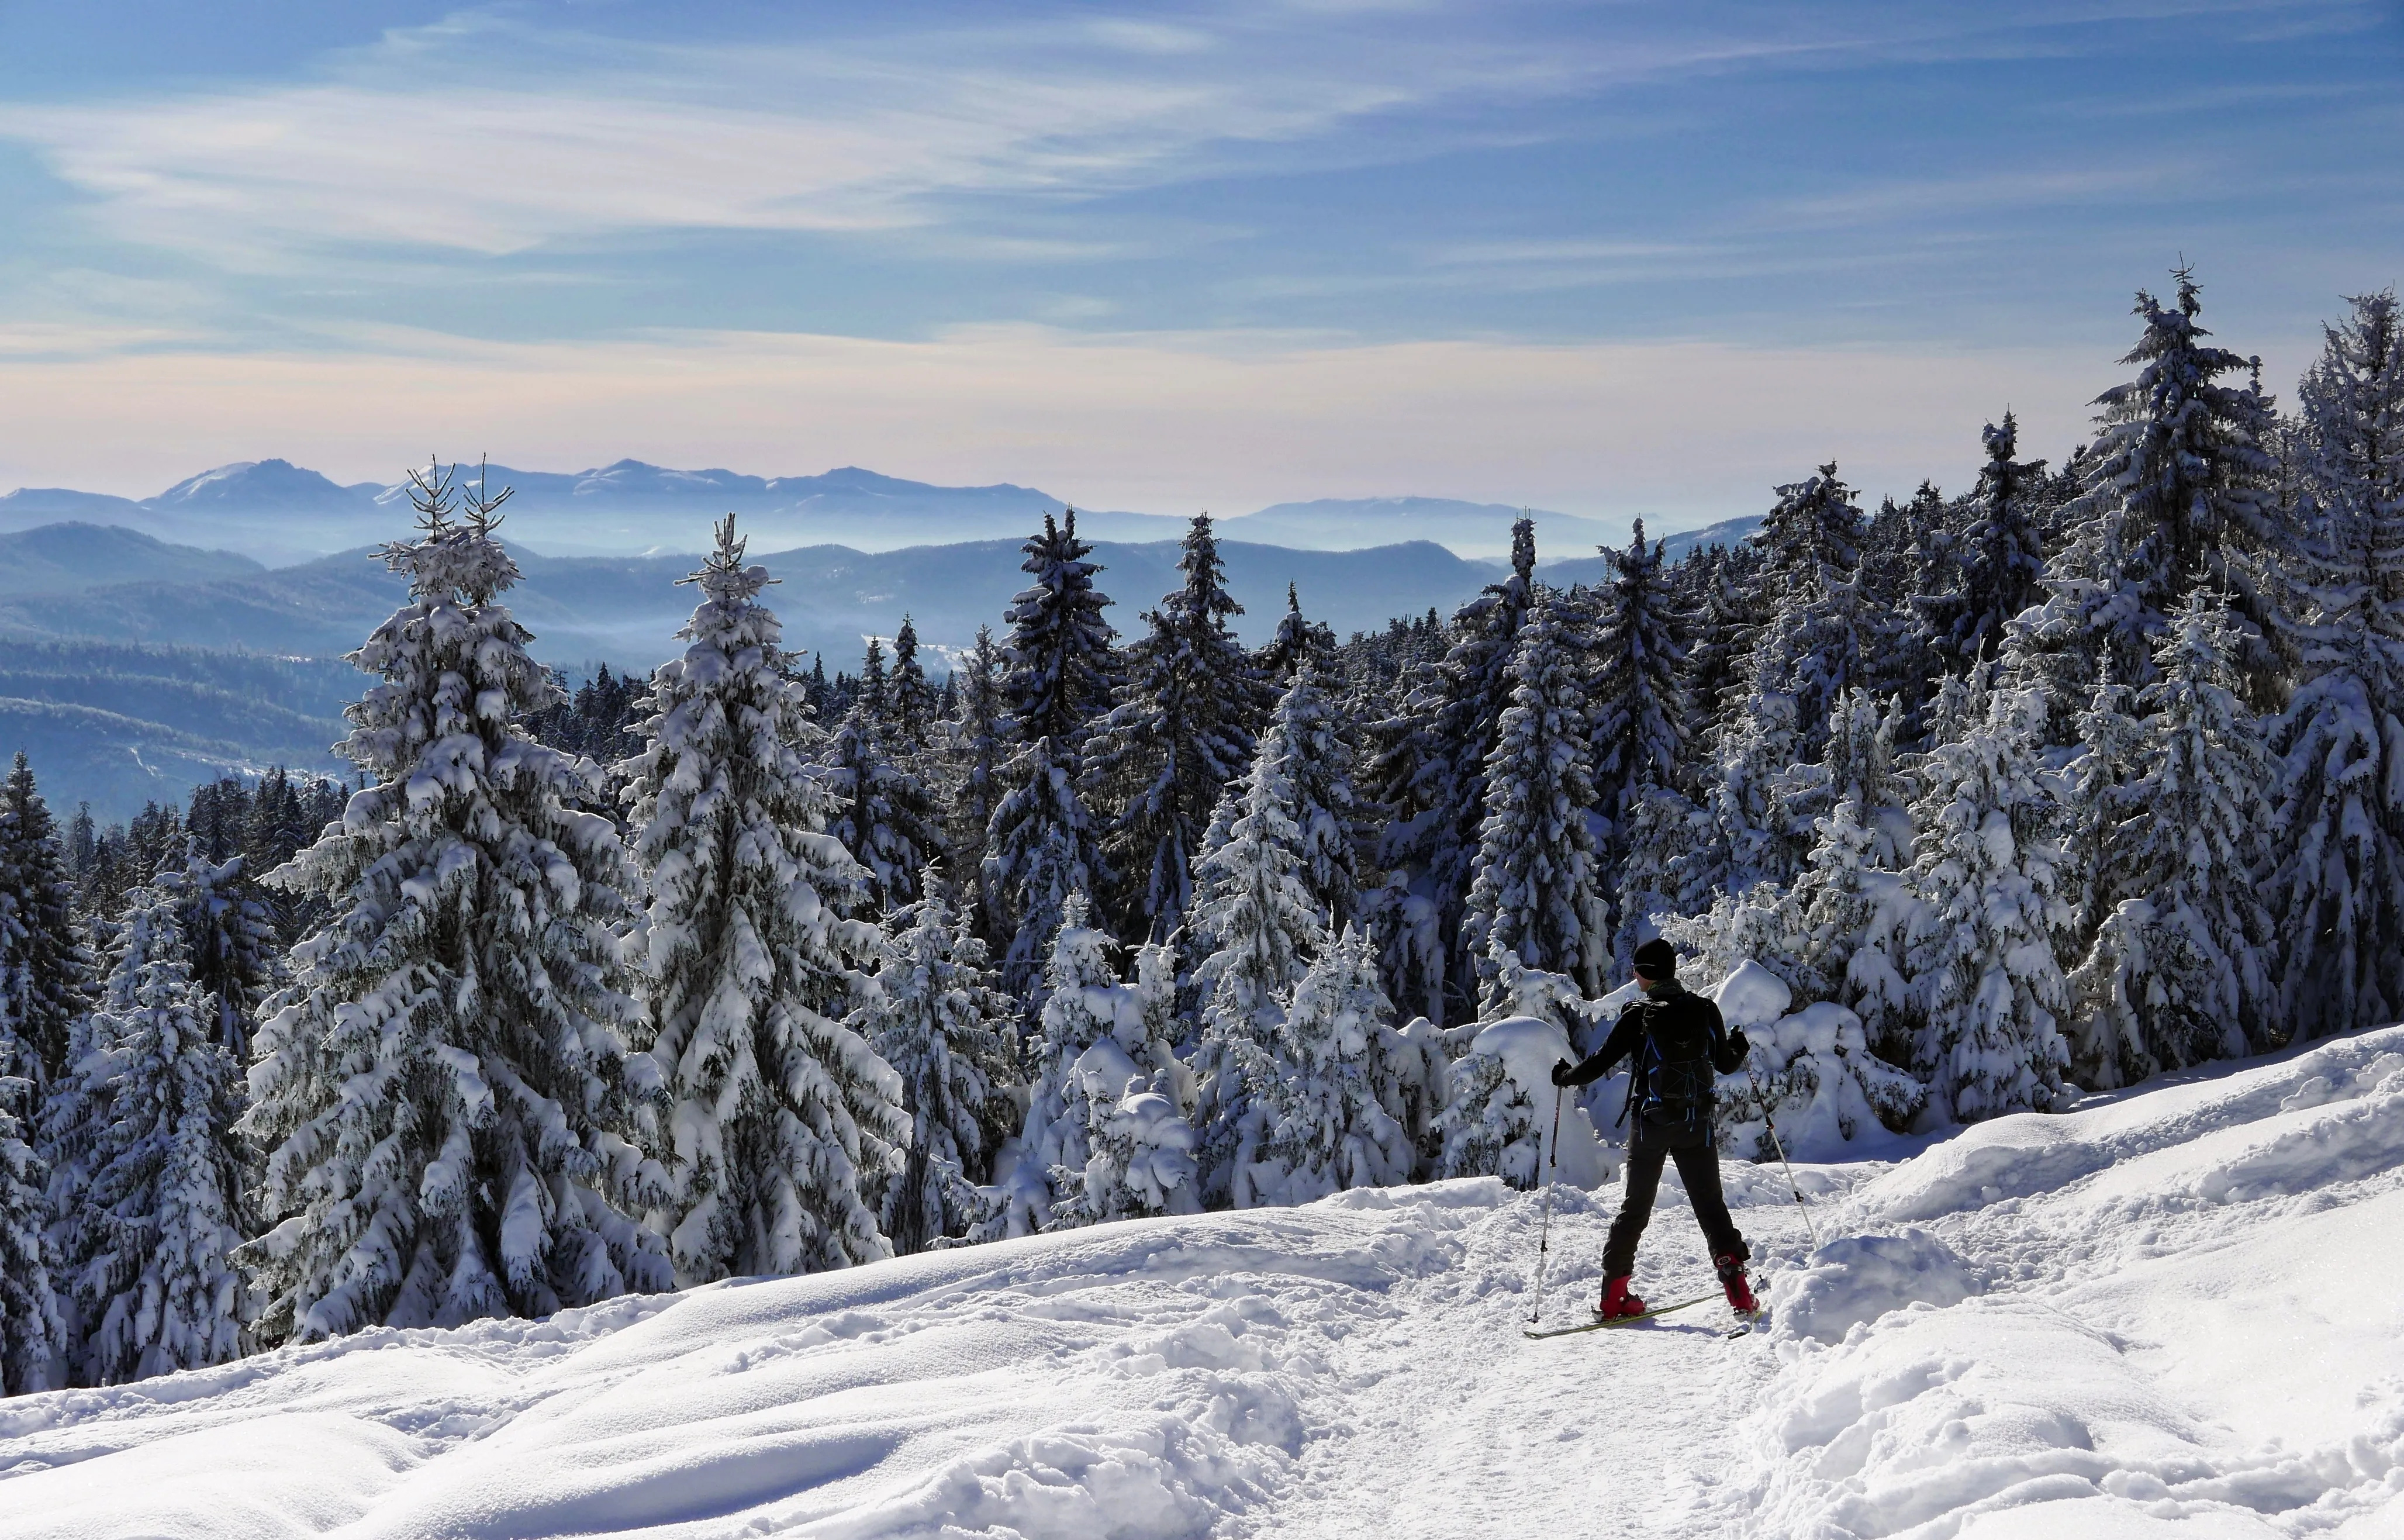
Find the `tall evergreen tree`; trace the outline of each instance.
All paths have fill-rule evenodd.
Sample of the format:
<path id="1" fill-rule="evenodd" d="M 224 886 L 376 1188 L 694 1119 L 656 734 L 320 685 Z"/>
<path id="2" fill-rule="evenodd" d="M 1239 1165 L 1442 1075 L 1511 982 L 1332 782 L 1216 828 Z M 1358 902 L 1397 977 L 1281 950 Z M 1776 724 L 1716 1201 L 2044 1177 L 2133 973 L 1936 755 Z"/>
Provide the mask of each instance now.
<path id="1" fill-rule="evenodd" d="M 1265 743 L 1279 758 L 1281 772 L 1293 790 L 1293 811 L 1299 836 L 1299 877 L 1315 911 L 1325 916 L 1331 932 L 1356 922 L 1362 914 L 1360 847 L 1367 842 L 1354 785 L 1355 749 L 1336 704 L 1329 699 L 1319 666 L 1307 657 L 1296 667 L 1277 702 Z"/>
<path id="2" fill-rule="evenodd" d="M 1112 628 L 1101 616 L 1110 600 L 1096 589 L 1090 545 L 1077 538 L 1072 509 L 1061 522 L 1046 515 L 1042 533 L 1026 543 L 1023 568 L 1035 580 L 1013 603 L 1005 690 L 1015 752 L 1000 774 L 1001 794 L 989 825 L 983 870 L 988 903 L 997 903 L 1011 931 L 1003 958 L 1004 987 L 1021 1001 L 1035 1002 L 1041 990 L 1042 967 L 1069 894 L 1107 892 L 1111 875 L 1081 790 L 1089 725 L 1110 698 L 1116 678 Z"/>
<path id="3" fill-rule="evenodd" d="M 1392 1113 L 1400 1099 L 1388 1071 L 1387 1040 L 1392 1009 L 1378 985 L 1376 954 L 1365 937 L 1348 926 L 1302 976 L 1275 1032 L 1272 1053 L 1246 1044 L 1246 1098 L 1259 1112 L 1261 1130 L 1247 1186 L 1254 1202 L 1297 1205 L 1350 1187 L 1396 1185 L 1409 1180 L 1415 1153 L 1409 1132 Z"/>
<path id="4" fill-rule="evenodd" d="M 260 1007 L 275 987 L 280 959 L 272 917 L 244 875 L 244 856 L 214 860 L 196 838 L 189 848 L 182 871 L 162 874 L 158 885 L 175 898 L 196 997 L 206 997 L 215 1004 L 214 1035 L 237 1064 L 246 1062 Z"/>
<path id="5" fill-rule="evenodd" d="M 1588 817 L 1596 796 L 1586 760 L 1588 726 L 1567 651 L 1560 642 L 1554 596 L 1540 595 L 1520 632 L 1511 673 L 1514 689 L 1483 775 L 1486 799 L 1475 873 L 1462 932 L 1462 949 L 1477 960 L 1483 997 L 1490 997 L 1495 979 L 1491 952 L 1507 948 L 1527 967 L 1573 976 L 1591 993 L 1599 994 L 1610 935 Z"/>
<path id="6" fill-rule="evenodd" d="M 2295 583 L 2287 603 L 2304 677 L 2275 730 L 2273 744 L 2285 767 L 2275 831 L 2281 858 L 2271 885 L 2284 952 L 2284 1015 L 2296 1038 L 2309 1038 L 2394 1019 L 2404 1008 L 2404 318 L 2391 291 L 2355 298 L 2346 322 L 2327 329 L 2326 349 L 2300 389 L 2308 510 L 2302 538 L 2285 561 Z"/>
<path id="7" fill-rule="evenodd" d="M 919 758 L 930 749 L 941 709 L 941 695 L 928 679 L 923 663 L 918 658 L 920 643 L 913 619 L 905 614 L 895 637 L 887 710 L 888 727 L 903 763 L 919 770 Z"/>
<path id="8" fill-rule="evenodd" d="M 857 1029 L 901 1078 L 902 1106 L 912 1121 L 904 1162 L 884 1195 L 880 1224 L 899 1254 L 914 1254 L 940 1238 L 961 1236 L 985 1211 L 975 1188 L 989 1178 L 993 1154 L 1011 1127 L 1010 1001 L 993 986 L 981 943 L 962 933 L 931 867 L 921 880 L 928 896 L 896 915 L 878 961 L 875 987 L 859 1014 Z"/>
<path id="9" fill-rule="evenodd" d="M 1938 644 L 1950 668 L 1958 673 L 2002 650 L 2007 623 L 2042 596 L 2039 581 L 2046 568 L 2037 502 L 2046 462 L 2018 460 L 2018 429 L 2015 415 L 2007 410 L 2000 427 L 1991 424 L 1982 430 L 1987 456 L 1973 500 L 1977 515 L 1960 543 L 1959 602 Z"/>
<path id="10" fill-rule="evenodd" d="M 1211 948 L 1194 972 L 1204 1002 L 1195 1069 L 1200 1083 L 1195 1120 L 1202 1132 L 1205 1193 L 1242 1207 L 1251 1205 L 1250 1167 L 1263 1127 L 1247 1092 L 1245 1066 L 1258 1055 L 1275 1056 L 1276 1033 L 1293 987 L 1326 940 L 1324 916 L 1317 909 L 1303 880 L 1303 832 L 1295 819 L 1294 790 L 1279 730 L 1274 726 L 1256 755 L 1224 843 L 1203 861 L 1207 900 L 1195 915 L 1195 929 Z"/>
<path id="11" fill-rule="evenodd" d="M 1423 763 L 1416 802 L 1430 811 L 1405 828 L 1390 830 L 1383 847 L 1383 865 L 1406 870 L 1435 911 L 1437 935 L 1456 938 L 1467 911 L 1484 818 L 1487 767 L 1513 687 L 1510 671 L 1521 625 L 1535 597 L 1533 522 L 1524 517 L 1513 525 L 1512 574 L 1455 613 L 1452 642 L 1426 693 L 1415 695 L 1408 707 L 1432 721 L 1433 752 Z M 1467 1020 L 1475 1015 L 1475 974 L 1467 968 L 1447 963 L 1446 1014 Z"/>
<path id="12" fill-rule="evenodd" d="M 2154 647 L 2173 611 L 2199 581 L 2227 582 L 2236 576 L 2225 553 L 2264 532 L 2271 464 L 2260 442 L 2270 413 L 2257 387 L 2220 384 L 2222 375 L 2251 372 L 2257 362 L 2204 343 L 2199 287 L 2184 267 L 2176 273 L 2176 304 L 2167 310 L 2141 290 L 2134 312 L 2145 320 L 2144 335 L 2122 362 L 2140 366 L 2137 377 L 2097 397 L 2101 432 L 2086 465 L 2083 494 L 2063 514 L 2076 534 L 2047 573 L 2048 604 L 2034 638 L 2067 654 L 2065 684 L 2091 679 L 2100 654 L 2109 651 L 2116 677 L 2139 685 L 2151 677 Z"/>
<path id="13" fill-rule="evenodd" d="M 1107 805 L 1117 808 L 1105 853 L 1129 885 L 1120 919 L 1127 931 L 1165 936 L 1176 931 L 1192 904 L 1193 871 L 1204 830 L 1223 789 L 1248 766 L 1272 695 L 1261 672 L 1228 623 L 1242 609 L 1224 589 L 1224 569 L 1208 514 L 1195 517 L 1179 564 L 1185 581 L 1145 616 L 1149 634 L 1131 650 L 1126 694 L 1100 725 L 1088 759 L 1093 783 Z"/>
<path id="14" fill-rule="evenodd" d="M 269 1151 L 259 1201 L 273 1227 L 241 1254 L 270 1295 L 266 1334 L 311 1340 L 376 1325 L 449 1324 L 491 1315 L 534 1315 L 672 1281 L 657 1242 L 622 1211 L 652 1198 L 660 1172 L 630 1141 L 648 1076 L 625 1052 L 636 1015 L 612 931 L 630 917 L 636 877 L 613 824 L 566 805 L 598 791 L 597 776 L 510 724 L 557 700 L 557 687 L 525 651 L 529 636 L 498 601 L 519 572 L 493 533 L 496 500 L 476 496 L 457 521 L 450 478 L 430 472 L 412 480 L 423 538 L 386 547 L 384 559 L 410 582 L 411 597 L 351 659 L 382 680 L 355 707 L 342 752 L 370 777 L 337 823 L 273 878 L 333 904 L 333 918 L 294 953 L 295 982 L 272 1001 L 259 1035 L 245 1129 Z"/>
<path id="15" fill-rule="evenodd" d="M 965 890 L 964 916 L 969 932 L 990 946 L 1006 944 L 1009 934 L 999 895 L 989 892 L 983 873 L 988 831 L 1001 794 L 1000 777 L 1008 730 L 1003 692 L 1003 658 L 988 626 L 980 625 L 973 648 L 950 678 L 958 696 L 957 713 L 949 725 L 952 765 L 949 813 L 951 867 Z"/>
<path id="16" fill-rule="evenodd" d="M 2068 1053 L 2060 1031 L 2068 996 L 2055 951 L 2069 917 L 2057 889 L 2059 812 L 2042 783 L 2038 745 L 2047 707 L 2036 691 L 1994 691 L 1970 732 L 1933 749 L 1920 770 L 1924 789 L 1913 809 L 1916 841 L 1912 883 L 1920 903 L 1908 928 L 1906 965 L 1922 1022 L 1910 1066 L 1930 1087 L 1932 1103 L 1950 1118 L 1968 1122 L 2016 1111 L 2046 1110 L 2059 1093 Z"/>
<path id="17" fill-rule="evenodd" d="M 52 1254 L 49 1239 L 48 1170 L 29 1140 L 36 1081 L 32 1077 L 36 1056 L 31 1045 L 16 1035 L 12 1020 L 0 1015 L 0 1396 L 50 1388 L 52 1365 L 66 1349 L 66 1331 L 53 1289 Z M 0 937 L 9 933 L 15 920 L 5 897 L 0 897 Z"/>
<path id="18" fill-rule="evenodd" d="M 1798 759 L 1817 762 L 1828 715 L 1847 688 L 1866 681 L 1869 663 L 1888 640 L 1889 624 L 1867 604 L 1861 575 L 1862 515 L 1833 461 L 1804 481 L 1778 487 L 1779 501 L 1752 539 L 1768 561 L 1767 577 L 1778 604 L 1754 648 L 1745 709 L 1758 713 L 1761 695 L 1775 691 L 1792 698 Z"/>
<path id="19" fill-rule="evenodd" d="M 25 1067 L 38 1081 L 56 1074 L 63 1068 L 72 1024 L 88 1008 L 93 961 L 79 942 L 74 925 L 75 889 L 56 825 L 38 789 L 26 754 L 20 749 L 0 789 L 0 897 L 14 917 L 0 932 L 0 1017 L 33 1052 L 35 1063 Z"/>
<path id="20" fill-rule="evenodd" d="M 897 732 L 898 691 L 884 667 L 879 641 L 871 637 L 859 692 L 830 748 L 826 781 L 835 799 L 827 828 L 866 870 L 869 876 L 862 907 L 871 915 L 888 915 L 917 901 L 921 871 L 941 854 L 943 844 L 938 807 L 912 763 L 916 760 Z"/>
<path id="21" fill-rule="evenodd" d="M 1606 553 L 1616 573 L 1607 594 L 1600 633 L 1593 644 L 1594 677 L 1586 691 L 1596 809 L 1609 822 L 1607 841 L 1598 852 L 1604 873 L 1616 872 L 1627 858 L 1635 809 L 1653 790 L 1679 786 L 1691 737 L 1678 677 L 1687 659 L 1680 637 L 1681 623 L 1664 576 L 1661 543 L 1646 546 L 1642 519 L 1637 520 L 1628 549 Z"/>
<path id="22" fill-rule="evenodd" d="M 71 1210 L 60 1213 L 62 1281 L 73 1298 L 82 1337 L 72 1356 L 80 1382 L 104 1385 L 226 1362 L 245 1351 L 243 1286 L 231 1256 L 247 1227 L 243 1184 L 246 1156 L 234 1128 L 243 1108 L 236 1065 L 217 1036 L 216 1004 L 190 978 L 178 895 L 162 888 L 136 889 L 133 903 L 147 913 L 128 928 L 129 945 L 117 959 L 91 1037 L 100 1046 L 69 1072 L 105 1093 L 109 1115 L 82 1156 L 87 1173 Z"/>
<path id="23" fill-rule="evenodd" d="M 2224 597 L 2199 588 L 2181 606 L 2157 652 L 2157 678 L 2138 697 L 2145 715 L 2138 755 L 2142 773 L 2128 789 L 2132 816 L 2115 830 L 2116 868 L 2131 897 L 2107 921 L 2078 981 L 2114 1017 L 2128 1016 L 2142 1035 L 2112 1031 L 2110 1048 L 2083 1054 L 2105 1085 L 2285 1041 L 2272 1023 L 2270 918 L 2257 887 L 2270 863 L 2266 835 L 2272 771 L 2257 724 L 2238 698 L 2237 635 Z"/>
<path id="24" fill-rule="evenodd" d="M 760 599 L 768 569 L 748 565 L 731 516 L 718 525 L 716 550 L 693 577 L 702 599 L 679 635 L 688 648 L 655 672 L 641 729 L 646 749 L 624 765 L 636 833 L 634 854 L 650 879 L 642 933 L 647 945 L 648 1063 L 667 1101 L 664 1134 L 672 1187 L 653 1207 L 651 1225 L 664 1235 L 680 1287 L 732 1276 L 819 1271 L 890 1255 L 876 1208 L 908 1130 L 896 1074 L 846 1022 L 858 966 L 875 956 L 880 938 L 873 924 L 845 917 L 865 887 L 865 874 L 831 833 L 832 797 L 792 747 L 806 708 L 803 688 L 786 678 L 778 617 Z"/>

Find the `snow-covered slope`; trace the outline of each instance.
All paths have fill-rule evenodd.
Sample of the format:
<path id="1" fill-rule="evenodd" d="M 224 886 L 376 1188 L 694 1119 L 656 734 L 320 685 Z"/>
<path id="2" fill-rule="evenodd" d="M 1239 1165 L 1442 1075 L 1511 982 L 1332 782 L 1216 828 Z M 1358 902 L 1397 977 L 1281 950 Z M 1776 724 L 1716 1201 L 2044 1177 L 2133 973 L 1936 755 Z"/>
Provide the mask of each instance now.
<path id="1" fill-rule="evenodd" d="M 453 1333 L 380 1333 L 121 1390 L 58 1393 L 0 1404 L 0 1532 L 11 1536 L 179 1535 L 1438 1536 L 1752 1535 L 1773 1536 L 2396 1536 L 2404 1517 L 2404 1028 L 2122 1096 L 2065 1116 L 2009 1118 L 1967 1131 L 1899 1163 L 1799 1168 L 1826 1245 L 1811 1257 L 1775 1167 L 1730 1169 L 1729 1190 L 1773 1283 L 1774 1329 L 1730 1343 L 1716 1305 L 1629 1331 L 1525 1342 L 1541 1205 L 1486 1180 L 1346 1195 L 1305 1209 L 1131 1223 L 794 1281 L 743 1284 Z M 1615 1190 L 1557 1196 L 1549 1318 L 1567 1319 L 1589 1288 Z M 1711 1281 L 1672 1181 L 1647 1243 L 1639 1281 L 1665 1298 L 1705 1292 Z"/>

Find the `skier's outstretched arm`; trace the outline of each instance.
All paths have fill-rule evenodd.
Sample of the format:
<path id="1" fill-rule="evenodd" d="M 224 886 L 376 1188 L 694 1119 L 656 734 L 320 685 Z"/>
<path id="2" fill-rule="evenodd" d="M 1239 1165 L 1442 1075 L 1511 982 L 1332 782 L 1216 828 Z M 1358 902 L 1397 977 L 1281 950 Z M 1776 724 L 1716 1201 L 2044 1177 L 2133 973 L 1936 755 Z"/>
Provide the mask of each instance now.
<path id="1" fill-rule="evenodd" d="M 1584 1061 L 1572 1066 L 1565 1059 L 1556 1065 L 1551 1077 L 1555 1085 L 1584 1086 L 1606 1074 L 1617 1061 L 1632 1053 L 1642 1033 L 1641 1012 L 1632 1008 L 1624 1014 L 1600 1049 Z"/>

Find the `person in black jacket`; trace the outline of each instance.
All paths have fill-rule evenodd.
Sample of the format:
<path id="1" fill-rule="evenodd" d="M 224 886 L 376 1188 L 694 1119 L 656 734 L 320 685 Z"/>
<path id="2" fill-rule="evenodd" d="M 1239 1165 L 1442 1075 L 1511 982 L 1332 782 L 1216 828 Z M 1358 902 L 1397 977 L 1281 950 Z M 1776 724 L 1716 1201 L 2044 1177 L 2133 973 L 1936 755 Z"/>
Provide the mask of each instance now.
<path id="1" fill-rule="evenodd" d="M 1674 1158 L 1731 1307 L 1748 1315 L 1757 1309 L 1743 1269 L 1751 1252 L 1729 1215 L 1721 1186 L 1712 1115 L 1712 1074 L 1733 1072 L 1750 1052 L 1741 1031 L 1727 1029 L 1714 1002 L 1684 989 L 1675 976 L 1676 954 L 1669 943 L 1656 938 L 1637 948 L 1633 967 L 1646 997 L 1624 1012 L 1600 1051 L 1575 1067 L 1563 1059 L 1551 1076 L 1556 1086 L 1585 1085 L 1607 1073 L 1623 1058 L 1633 1058 L 1628 1103 L 1621 1116 L 1633 1117 L 1622 1206 L 1609 1232 L 1604 1253 L 1604 1293 L 1595 1313 L 1605 1320 L 1643 1314 L 1647 1306 L 1628 1290 L 1637 1246 L 1652 1212 L 1664 1161 Z"/>

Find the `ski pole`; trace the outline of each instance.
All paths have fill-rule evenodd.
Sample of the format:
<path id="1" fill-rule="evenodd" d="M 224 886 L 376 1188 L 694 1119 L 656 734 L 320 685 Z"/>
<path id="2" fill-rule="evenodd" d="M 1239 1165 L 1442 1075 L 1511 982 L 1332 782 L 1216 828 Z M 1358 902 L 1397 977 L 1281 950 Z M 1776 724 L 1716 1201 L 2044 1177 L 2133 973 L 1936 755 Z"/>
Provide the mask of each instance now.
<path id="1" fill-rule="evenodd" d="M 1747 1067 L 1748 1077 L 1764 1117 L 1765 1125 L 1786 1178 L 1792 1195 L 1798 1205 L 1814 1252 L 1818 1251 L 1816 1229 L 1810 1218 L 1808 1204 L 1800 1191 L 1776 1130 L 1768 1104 L 1749 1061 Z"/>
<path id="2" fill-rule="evenodd" d="M 1562 1087 L 1556 1086 L 1556 1108 L 1551 1135 L 1546 1147 L 1546 1160 L 1542 1206 L 1543 1217 L 1540 1228 L 1540 1253 L 1535 1283 L 1535 1298 L 1530 1325 L 1540 1323 L 1544 1295 L 1545 1267 L 1548 1253 L 1549 1217 L 1553 1182 L 1558 1164 L 1558 1141 L 1563 1099 Z"/>

